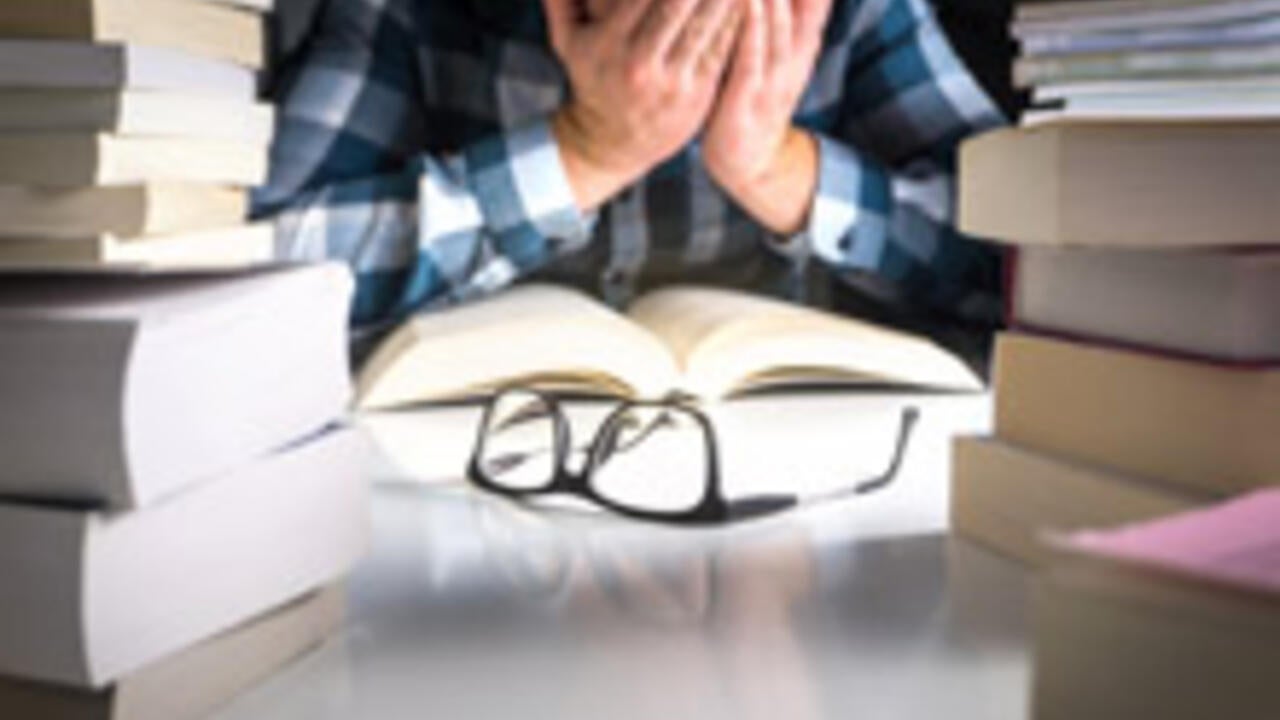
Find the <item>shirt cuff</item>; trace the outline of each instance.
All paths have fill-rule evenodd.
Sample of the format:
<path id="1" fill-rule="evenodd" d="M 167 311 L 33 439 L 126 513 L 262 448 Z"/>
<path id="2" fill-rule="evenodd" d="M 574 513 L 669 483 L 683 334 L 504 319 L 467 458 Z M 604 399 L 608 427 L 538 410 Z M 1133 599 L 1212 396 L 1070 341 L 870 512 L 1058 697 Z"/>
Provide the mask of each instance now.
<path id="1" fill-rule="evenodd" d="M 536 268 L 559 254 L 570 252 L 587 244 L 593 235 L 598 214 L 583 212 L 579 207 L 562 160 L 558 144 L 547 121 L 539 121 L 470 145 L 463 153 L 470 190 L 477 201 L 484 225 L 496 239 L 497 249 L 520 269 Z"/>
<path id="2" fill-rule="evenodd" d="M 891 187 L 889 178 L 877 164 L 869 162 L 850 146 L 815 132 L 819 145 L 819 178 L 807 227 L 798 234 L 781 239 L 774 247 L 783 254 L 791 257 L 815 255 L 826 262 L 851 270 L 875 271 L 882 263 L 889 236 L 888 215 L 891 203 Z"/>

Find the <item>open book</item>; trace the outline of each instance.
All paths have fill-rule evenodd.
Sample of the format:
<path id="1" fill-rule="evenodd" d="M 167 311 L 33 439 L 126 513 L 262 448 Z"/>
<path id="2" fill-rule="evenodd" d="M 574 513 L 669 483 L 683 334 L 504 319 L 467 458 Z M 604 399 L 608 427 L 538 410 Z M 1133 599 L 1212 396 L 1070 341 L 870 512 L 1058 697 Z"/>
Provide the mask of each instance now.
<path id="1" fill-rule="evenodd" d="M 983 384 L 962 361 L 927 340 L 852 319 L 778 301 L 730 291 L 688 287 L 664 289 L 643 296 L 623 315 L 574 290 L 531 284 L 449 312 L 418 315 L 399 328 L 369 358 L 358 381 L 358 406 L 363 409 L 385 409 L 421 403 L 461 400 L 481 396 L 505 385 L 523 383 L 542 388 L 634 398 L 658 398 L 677 392 L 707 399 L 725 398 L 756 390 L 803 385 L 896 385 L 959 391 L 980 390 Z"/>

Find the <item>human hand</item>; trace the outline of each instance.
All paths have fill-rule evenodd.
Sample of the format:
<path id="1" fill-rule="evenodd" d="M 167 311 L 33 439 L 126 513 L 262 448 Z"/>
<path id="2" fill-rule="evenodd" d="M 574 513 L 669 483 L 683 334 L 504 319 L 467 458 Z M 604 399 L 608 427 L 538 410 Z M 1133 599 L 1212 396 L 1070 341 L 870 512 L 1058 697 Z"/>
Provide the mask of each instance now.
<path id="1" fill-rule="evenodd" d="M 705 125 L 727 67 L 741 20 L 740 0 L 627 0 L 612 3 L 600 17 L 583 20 L 581 0 L 543 0 L 551 30 L 552 44 L 568 72 L 573 92 L 572 100 L 554 117 L 553 128 L 570 179 L 581 206 L 595 208 L 684 147 Z"/>
<path id="2" fill-rule="evenodd" d="M 713 111 L 703 141 L 704 160 L 712 176 L 732 194 L 749 193 L 751 188 L 767 182 L 769 176 L 785 172 L 785 167 L 803 161 L 797 154 L 816 155 L 815 141 L 791 124 L 801 98 L 810 81 L 822 43 L 824 29 L 831 12 L 832 0 L 742 0 L 747 10 L 724 88 Z"/>

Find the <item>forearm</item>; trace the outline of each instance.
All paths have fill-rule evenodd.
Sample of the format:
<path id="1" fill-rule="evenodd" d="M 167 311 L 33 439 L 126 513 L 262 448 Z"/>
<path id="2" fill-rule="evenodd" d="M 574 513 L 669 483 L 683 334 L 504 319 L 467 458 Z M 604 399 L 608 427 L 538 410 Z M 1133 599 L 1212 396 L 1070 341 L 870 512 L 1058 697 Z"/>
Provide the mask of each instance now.
<path id="1" fill-rule="evenodd" d="M 724 179 L 721 184 L 737 203 L 763 227 L 778 235 L 791 236 L 801 232 L 808 223 L 818 188 L 819 176 L 819 152 L 817 140 L 810 133 L 793 127 L 787 134 L 772 162 L 759 176 L 739 181 Z"/>
<path id="2" fill-rule="evenodd" d="M 589 241 L 595 219 L 577 208 L 553 138 L 545 123 L 538 123 L 486 138 L 449 155 L 422 155 L 406 162 L 400 171 L 347 180 L 335 179 L 304 191 L 289 194 L 265 210 L 276 218 L 280 256 L 296 260 L 334 259 L 349 263 L 359 279 L 355 320 L 359 324 L 395 319 L 434 302 L 461 299 L 499 289 L 524 274 L 540 268 L 555 257 Z"/>

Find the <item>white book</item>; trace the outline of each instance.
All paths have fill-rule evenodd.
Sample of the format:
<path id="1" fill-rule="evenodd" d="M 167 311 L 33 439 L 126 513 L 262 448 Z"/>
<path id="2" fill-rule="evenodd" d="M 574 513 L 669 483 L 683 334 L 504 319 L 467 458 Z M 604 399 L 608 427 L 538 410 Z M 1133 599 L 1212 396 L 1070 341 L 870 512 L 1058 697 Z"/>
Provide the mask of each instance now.
<path id="1" fill-rule="evenodd" d="M 343 416 L 351 398 L 346 327 L 353 282 L 346 267 L 329 264 L 222 274 L 161 275 L 115 274 L 9 274 L 0 283 L 0 429 L 0 496 L 101 504 L 124 509 L 149 505 L 188 486 L 224 473 L 246 460 L 312 432 Z"/>
<path id="2" fill-rule="evenodd" d="M 1274 362 L 1280 359 L 1280 253 L 1273 251 L 1243 252 L 1139 252 L 1123 249 L 1023 247 L 1017 256 L 1012 295 L 1012 320 L 1019 325 L 1076 336 L 1114 341 L 1166 351 L 1240 362 Z"/>
<path id="3" fill-rule="evenodd" d="M 252 69 L 182 51 L 140 45 L 0 39 L 0 88 L 108 90 L 149 90 L 218 95 L 250 103 L 257 97 L 257 75 Z"/>
<path id="4" fill-rule="evenodd" d="M 269 149 L 267 143 L 218 140 L 196 140 L 177 138 L 141 138 L 89 133 L 12 133 L 0 135 L 0 183 L 54 187 L 72 187 L 170 182 L 204 183 L 239 186 L 258 186 L 267 178 Z"/>
<path id="5" fill-rule="evenodd" d="M 1033 32 L 1048 31 L 1072 32 L 1117 31 L 1176 26 L 1199 25 L 1260 18 L 1280 13 L 1280 0 L 1077 0 L 1068 2 L 1038 3 L 1020 3 L 1013 26 L 1014 35 L 1019 37 Z"/>
<path id="6" fill-rule="evenodd" d="M 1196 77 L 1207 80 L 1219 77 L 1237 77 L 1241 75 L 1269 76 L 1280 73 L 1280 42 L 1249 47 L 1217 47 L 1193 49 L 1102 53 L 1039 57 L 1025 56 L 1017 60 L 1014 67 L 1014 84 L 1024 88 L 1042 84 L 1102 80 L 1128 80 Z"/>
<path id="7" fill-rule="evenodd" d="M 349 573 L 367 549 L 370 528 L 366 441 L 355 431 L 339 430 L 240 468 L 143 511 L 117 513 L 14 503 L 0 505 L 0 673 L 11 677 L 88 688 L 102 688 L 161 659 L 213 637 Z"/>
<path id="8" fill-rule="evenodd" d="M 1229 121 L 1260 121 L 1280 118 L 1280 94 L 1244 97 L 1227 93 L 1180 97 L 1147 97 L 1085 98 L 1069 101 L 1062 107 L 1031 108 L 1022 115 L 1021 122 L 1024 126 L 1033 126 L 1056 122 L 1088 122 L 1111 123 L 1136 122 L 1176 122 L 1205 123 Z"/>
<path id="9" fill-rule="evenodd" d="M 121 238 L 111 235 L 48 239 L 0 238 L 0 270 L 99 270 L 108 272 L 128 268 L 153 271 L 225 270 L 267 264 L 275 259 L 275 230 L 271 223 L 255 223 L 208 230 L 135 238 Z"/>
<path id="10" fill-rule="evenodd" d="M 1129 97 L 1194 97 L 1204 94 L 1238 94 L 1244 96 L 1260 96 L 1280 94 L 1280 74 L 1253 76 L 1200 78 L 1151 78 L 1068 82 L 1039 85 L 1034 88 L 1033 103 L 1038 104 L 1085 99 L 1102 101 L 1109 100 L 1119 101 Z"/>
<path id="11" fill-rule="evenodd" d="M 0 132 L 107 133 L 126 136 L 146 136 L 241 141 L 257 144 L 270 143 L 274 133 L 274 110 L 269 104 L 247 102 L 208 94 L 128 91 L 44 91 L 0 89 Z"/>
<path id="12" fill-rule="evenodd" d="M 0 678 L 0 716 L 49 720 L 199 720 L 270 677 L 323 642 L 343 622 L 346 603 L 344 586 L 340 583 L 309 594 L 221 634 L 129 674 L 104 689 L 87 689 Z"/>
<path id="13" fill-rule="evenodd" d="M 203 0 L 213 4 L 221 4 L 261 13 L 267 13 L 273 11 L 275 4 L 275 0 Z"/>
<path id="14" fill-rule="evenodd" d="M 1243 46 L 1280 41 L 1280 17 L 1269 17 L 1258 20 L 1238 21 L 1205 25 L 1154 28 L 1123 31 L 1074 32 L 1063 31 L 1027 33 L 1020 38 L 1023 53 L 1029 55 L 1050 55 L 1225 46 Z"/>

